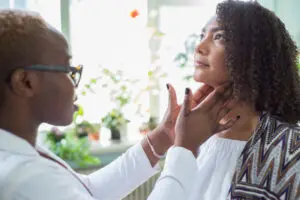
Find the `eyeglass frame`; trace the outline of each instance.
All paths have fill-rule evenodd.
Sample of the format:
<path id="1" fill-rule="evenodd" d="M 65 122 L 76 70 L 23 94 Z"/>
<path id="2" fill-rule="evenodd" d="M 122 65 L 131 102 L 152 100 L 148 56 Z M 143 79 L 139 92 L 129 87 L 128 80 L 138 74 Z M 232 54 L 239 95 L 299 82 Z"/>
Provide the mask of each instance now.
<path id="1" fill-rule="evenodd" d="M 77 65 L 76 67 L 72 66 L 54 65 L 32 65 L 30 66 L 19 68 L 18 69 L 30 70 L 43 71 L 48 72 L 52 72 L 73 73 L 79 73 L 80 76 L 77 82 L 76 81 L 72 76 L 72 73 L 70 76 L 76 88 L 79 84 L 81 79 L 83 67 L 83 65 Z"/>

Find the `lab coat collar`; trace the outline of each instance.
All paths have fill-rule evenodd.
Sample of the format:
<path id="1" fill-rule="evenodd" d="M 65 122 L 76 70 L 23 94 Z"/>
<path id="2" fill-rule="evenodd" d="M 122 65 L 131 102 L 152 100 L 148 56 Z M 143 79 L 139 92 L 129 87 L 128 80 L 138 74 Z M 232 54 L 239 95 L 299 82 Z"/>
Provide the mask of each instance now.
<path id="1" fill-rule="evenodd" d="M 8 151 L 13 153 L 26 155 L 29 156 L 37 156 L 39 155 L 35 148 L 30 143 L 23 139 L 15 135 L 14 134 L 2 129 L 0 129 L 0 151 Z"/>

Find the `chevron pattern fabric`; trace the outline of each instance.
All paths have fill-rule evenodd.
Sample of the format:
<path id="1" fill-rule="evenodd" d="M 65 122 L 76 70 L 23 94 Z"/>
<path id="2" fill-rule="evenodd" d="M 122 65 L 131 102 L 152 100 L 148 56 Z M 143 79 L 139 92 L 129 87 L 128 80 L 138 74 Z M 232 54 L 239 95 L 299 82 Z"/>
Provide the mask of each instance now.
<path id="1" fill-rule="evenodd" d="M 227 199 L 236 200 L 296 200 L 300 200 L 300 127 L 297 125 L 292 125 L 284 122 L 277 117 L 265 113 L 261 116 L 259 125 L 251 138 L 246 145 L 238 161 L 231 188 Z"/>

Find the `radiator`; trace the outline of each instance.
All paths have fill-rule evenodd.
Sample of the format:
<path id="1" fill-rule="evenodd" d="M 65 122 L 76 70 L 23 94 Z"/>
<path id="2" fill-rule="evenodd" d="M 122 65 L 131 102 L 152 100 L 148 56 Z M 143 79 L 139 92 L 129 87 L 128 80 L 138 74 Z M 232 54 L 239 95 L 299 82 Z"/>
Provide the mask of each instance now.
<path id="1" fill-rule="evenodd" d="M 143 184 L 140 186 L 130 194 L 126 197 L 122 199 L 124 200 L 146 200 L 149 195 L 151 192 L 154 186 L 156 181 L 159 177 L 160 174 L 157 174 L 149 179 Z"/>

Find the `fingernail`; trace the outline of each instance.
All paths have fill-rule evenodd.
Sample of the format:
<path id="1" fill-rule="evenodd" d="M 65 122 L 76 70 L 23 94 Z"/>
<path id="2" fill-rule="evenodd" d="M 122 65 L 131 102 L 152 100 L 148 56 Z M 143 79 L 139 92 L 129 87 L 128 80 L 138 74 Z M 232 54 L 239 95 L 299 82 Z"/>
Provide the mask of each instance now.
<path id="1" fill-rule="evenodd" d="M 235 118 L 240 119 L 240 115 L 239 115 Z"/>
<path id="2" fill-rule="evenodd" d="M 167 89 L 169 90 L 169 84 L 166 84 Z"/>
<path id="3" fill-rule="evenodd" d="M 185 90 L 185 94 L 188 95 L 190 92 L 189 88 L 186 88 Z"/>

